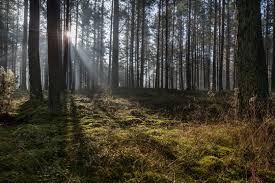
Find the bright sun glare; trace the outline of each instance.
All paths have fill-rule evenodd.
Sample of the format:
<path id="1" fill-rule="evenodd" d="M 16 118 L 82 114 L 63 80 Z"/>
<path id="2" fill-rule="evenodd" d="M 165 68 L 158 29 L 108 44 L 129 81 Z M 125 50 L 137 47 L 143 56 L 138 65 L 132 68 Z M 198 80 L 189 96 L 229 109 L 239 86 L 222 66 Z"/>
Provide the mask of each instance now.
<path id="1" fill-rule="evenodd" d="M 72 32 L 68 31 L 67 30 L 66 35 L 69 39 L 71 37 L 71 33 Z"/>

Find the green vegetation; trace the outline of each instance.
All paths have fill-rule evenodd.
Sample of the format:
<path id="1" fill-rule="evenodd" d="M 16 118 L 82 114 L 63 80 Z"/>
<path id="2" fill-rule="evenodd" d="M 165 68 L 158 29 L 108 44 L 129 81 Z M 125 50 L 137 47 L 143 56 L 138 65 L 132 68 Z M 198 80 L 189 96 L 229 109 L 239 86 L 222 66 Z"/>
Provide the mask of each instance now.
<path id="1" fill-rule="evenodd" d="M 89 97 L 79 96 L 69 96 L 64 107 L 64 113 L 53 117 L 48 114 L 46 101 L 41 104 L 28 102 L 26 98 L 17 96 L 10 114 L 10 120 L 0 125 L 0 182 L 58 182 L 135 183 L 209 182 L 213 183 L 232 182 L 247 182 L 253 179 L 271 183 L 275 182 L 274 120 L 269 119 L 259 127 L 253 127 L 248 123 L 229 120 L 233 112 L 232 104 L 227 102 L 231 94 L 223 94 L 211 98 L 205 93 L 191 93 L 169 92 L 153 90 L 141 90 L 131 91 L 132 95 L 128 95 L 126 90 L 121 89 L 113 93 L 107 92 L 93 94 Z M 224 115 L 212 115 L 212 110 L 219 111 Z"/>

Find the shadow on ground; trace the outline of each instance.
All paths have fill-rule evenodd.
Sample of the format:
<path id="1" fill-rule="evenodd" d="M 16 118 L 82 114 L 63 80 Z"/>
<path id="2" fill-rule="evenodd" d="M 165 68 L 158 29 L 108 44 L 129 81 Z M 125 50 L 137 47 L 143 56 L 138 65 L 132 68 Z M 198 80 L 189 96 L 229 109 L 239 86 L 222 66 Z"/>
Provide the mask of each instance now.
<path id="1" fill-rule="evenodd" d="M 172 92 L 168 94 L 164 91 L 136 91 L 133 96 L 125 90 L 112 92 L 96 93 L 88 97 L 84 96 L 69 96 L 64 104 L 64 112 L 56 116 L 50 116 L 47 111 L 47 102 L 39 103 L 22 102 L 12 116 L 15 121 L 12 125 L 0 125 L 0 182 L 54 182 L 129 183 L 204 182 L 245 182 L 253 175 L 265 182 L 275 182 L 275 173 L 272 164 L 272 151 L 268 145 L 274 138 L 270 134 L 268 140 L 264 141 L 266 146 L 262 148 L 263 140 L 254 141 L 255 147 L 251 147 L 247 137 L 250 133 L 248 124 L 217 123 L 206 124 L 190 123 L 185 123 L 190 117 L 194 122 L 190 111 L 183 120 L 177 117 L 180 109 L 176 110 L 172 108 L 191 104 L 195 102 L 198 106 L 202 101 L 208 105 L 214 105 L 216 99 L 206 97 L 206 93 L 190 94 Z M 266 167 L 266 162 L 271 163 Z"/>

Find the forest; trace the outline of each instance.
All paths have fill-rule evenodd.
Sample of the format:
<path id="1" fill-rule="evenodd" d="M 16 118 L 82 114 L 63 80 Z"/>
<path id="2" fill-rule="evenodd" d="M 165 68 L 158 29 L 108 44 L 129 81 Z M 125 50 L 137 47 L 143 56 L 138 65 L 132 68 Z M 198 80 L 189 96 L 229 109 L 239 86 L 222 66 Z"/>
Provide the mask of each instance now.
<path id="1" fill-rule="evenodd" d="M 0 0 L 0 183 L 191 183 L 275 183 L 275 4 L 275 0 Z"/>

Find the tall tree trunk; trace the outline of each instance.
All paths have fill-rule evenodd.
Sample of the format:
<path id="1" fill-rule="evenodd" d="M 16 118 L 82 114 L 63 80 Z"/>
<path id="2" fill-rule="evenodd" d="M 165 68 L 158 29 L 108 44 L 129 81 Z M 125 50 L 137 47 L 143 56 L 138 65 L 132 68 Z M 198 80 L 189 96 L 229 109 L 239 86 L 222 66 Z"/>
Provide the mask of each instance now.
<path id="1" fill-rule="evenodd" d="M 109 47 L 109 57 L 108 72 L 108 85 L 112 84 L 111 83 L 111 72 L 112 56 L 112 39 L 113 33 L 112 35 L 113 27 L 113 13 L 114 9 L 113 11 L 114 0 L 112 0 L 111 13 L 110 19 L 111 23 L 110 30 Z"/>
<path id="2" fill-rule="evenodd" d="M 166 25 L 165 30 L 165 44 L 166 42 L 165 48 L 166 46 L 165 55 L 165 89 L 168 89 L 169 87 L 169 63 L 168 59 L 169 55 L 169 21 L 168 23 L 169 19 L 169 0 L 166 0 L 166 10 L 165 21 Z"/>
<path id="3" fill-rule="evenodd" d="M 114 0 L 114 15 L 113 32 L 113 48 L 112 65 L 112 88 L 114 89 L 119 87 L 119 65 L 118 61 L 119 57 L 119 0 Z"/>
<path id="4" fill-rule="evenodd" d="M 226 40 L 227 38 L 226 54 L 226 90 L 230 90 L 230 57 L 231 41 L 230 37 L 231 35 L 231 30 L 230 32 L 231 28 L 230 15 L 230 0 L 227 0 L 227 33 Z"/>
<path id="5" fill-rule="evenodd" d="M 215 91 L 216 91 L 216 69 L 217 47 L 217 10 L 218 6 L 217 4 L 217 0 L 215 0 L 214 3 L 214 13 L 215 11 L 214 20 L 214 38 L 213 55 L 213 63 L 212 84 L 212 90 Z"/>
<path id="6" fill-rule="evenodd" d="M 191 9 L 192 5 L 191 4 L 191 0 L 189 0 L 188 3 L 188 29 L 187 33 L 188 31 L 187 37 L 188 35 L 187 40 L 187 50 L 186 67 L 186 78 L 187 90 L 191 90 L 191 77 L 192 77 L 191 73 L 190 56 L 191 39 Z"/>
<path id="7" fill-rule="evenodd" d="M 156 73 L 155 84 L 155 88 L 159 88 L 160 70 L 160 64 L 159 60 L 160 54 L 160 39 L 161 17 L 161 0 L 159 0 L 158 7 L 158 23 L 157 38 L 157 48 L 156 63 Z"/>
<path id="8" fill-rule="evenodd" d="M 142 39 L 141 50 L 141 62 L 140 79 L 140 87 L 143 88 L 144 78 L 144 71 L 145 55 L 145 22 L 146 18 L 145 5 L 145 0 L 142 0 L 142 36 L 141 41 Z"/>
<path id="9" fill-rule="evenodd" d="M 48 90 L 49 86 L 49 75 L 48 68 L 48 64 L 49 63 L 45 62 L 44 73 L 44 90 Z"/>
<path id="10" fill-rule="evenodd" d="M 3 1 L 0 1 L 0 66 L 2 66 L 3 52 L 3 41 L 4 43 L 3 36 L 4 25 L 3 18 L 3 14 L 2 10 L 4 9 L 3 6 Z"/>
<path id="11" fill-rule="evenodd" d="M 48 24 L 47 28 L 48 38 L 48 54 L 49 76 L 49 111 L 52 113 L 57 113 L 59 112 L 61 108 L 60 104 L 61 86 L 60 86 L 63 82 L 61 78 L 60 79 L 61 66 L 61 62 L 59 54 L 60 50 L 59 42 L 58 37 L 61 35 L 58 35 L 59 13 L 60 11 L 58 10 L 60 6 L 59 5 L 60 1 L 58 0 L 47 0 L 47 19 Z"/>
<path id="12" fill-rule="evenodd" d="M 67 84 L 68 78 L 68 74 L 69 56 L 69 24 L 70 6 L 70 0 L 66 0 L 66 2 L 65 7 L 66 7 L 64 11 L 66 12 L 65 15 L 65 22 L 64 39 L 64 49 L 63 68 L 62 66 L 63 70 L 63 90 L 66 90 L 68 88 Z"/>
<path id="13" fill-rule="evenodd" d="M 76 86 L 77 81 L 76 83 L 77 68 L 79 68 L 81 63 L 80 62 L 80 61 L 77 49 L 78 49 L 78 34 L 79 18 L 79 0 L 77 0 L 76 5 L 76 18 L 75 22 L 76 20 L 76 24 L 75 41 L 75 56 L 74 61 L 73 74 L 72 89 L 72 93 L 74 93 L 77 87 Z"/>
<path id="14" fill-rule="evenodd" d="M 273 56 L 272 71 L 271 86 L 272 91 L 275 91 L 275 21 L 273 21 Z M 275 1 L 273 1 L 273 20 L 275 20 Z"/>
<path id="15" fill-rule="evenodd" d="M 4 32 L 4 56 L 3 67 L 6 71 L 8 68 L 8 49 L 9 39 L 8 41 L 9 33 L 9 18 L 10 14 L 9 16 L 10 10 L 10 1 L 7 1 L 6 4 L 6 20 L 5 24 L 6 24 Z"/>
<path id="16" fill-rule="evenodd" d="M 161 38 L 161 88 L 164 88 L 164 16 L 163 18 L 164 10 L 164 0 L 162 0 L 161 3 L 161 11 L 162 17 L 161 15 L 162 19 L 162 30 L 161 28 L 162 33 Z"/>
<path id="17" fill-rule="evenodd" d="M 212 5 L 213 7 L 213 2 L 212 0 L 208 0 L 209 7 L 208 8 L 209 15 L 208 16 L 208 21 L 210 29 L 207 30 L 209 30 L 208 35 L 208 49 L 207 66 L 207 85 L 208 83 L 207 89 L 210 90 L 211 90 L 211 74 L 210 70 L 211 64 L 211 57 L 212 41 L 212 29 L 211 31 L 212 27 L 212 16 L 213 12 Z"/>
<path id="18" fill-rule="evenodd" d="M 179 86 L 180 90 L 183 90 L 184 89 L 183 76 L 183 38 L 184 26 L 183 19 L 182 15 L 179 15 L 178 19 L 179 27 Z"/>
<path id="19" fill-rule="evenodd" d="M 270 57 L 270 12 L 271 0 L 266 0 L 266 12 L 265 29 L 265 41 L 263 42 L 265 42 L 264 46 L 265 44 L 266 56 L 266 61 L 268 72 L 268 80 L 269 78 L 269 73 Z"/>
<path id="20" fill-rule="evenodd" d="M 134 61 L 134 46 L 135 30 L 135 0 L 132 0 L 131 7 L 132 5 L 131 16 L 131 31 L 130 48 L 130 58 L 129 75 L 129 85 L 132 89 L 134 86 L 134 63 L 133 65 Z"/>
<path id="21" fill-rule="evenodd" d="M 266 57 L 263 43 L 263 39 L 261 25 L 260 1 L 256 0 L 237 0 L 238 20 L 238 36 L 237 65 L 239 92 L 239 111 L 241 115 L 248 114 L 247 111 L 251 111 L 251 106 L 250 102 L 251 98 L 255 98 L 255 106 L 253 110 L 253 113 L 257 119 L 261 120 L 263 116 L 266 112 L 267 106 L 266 106 L 269 95 L 268 88 L 267 68 L 265 59 Z"/>
<path id="22" fill-rule="evenodd" d="M 222 18 L 221 23 L 221 36 L 220 40 L 221 38 L 220 53 L 220 57 L 219 61 L 220 59 L 219 68 L 219 91 L 222 91 L 223 89 L 223 67 L 224 51 L 224 40 L 225 24 L 224 26 L 225 18 L 225 0 L 222 0 L 222 10 L 221 14 Z"/>
<path id="23" fill-rule="evenodd" d="M 176 4 L 176 0 L 173 0 L 173 4 L 172 17 L 172 36 L 171 40 L 172 38 L 171 49 L 171 56 L 170 71 L 170 84 L 171 82 L 170 87 L 172 89 L 174 89 L 174 44 L 175 28 L 175 18 Z"/>
<path id="24" fill-rule="evenodd" d="M 41 74 L 39 52 L 39 43 L 40 23 L 40 0 L 30 0 L 30 13 L 29 34 L 29 45 L 28 49 L 29 55 L 29 70 L 30 90 L 30 98 L 33 99 L 42 100 L 42 93 L 41 78 Z"/>
<path id="25" fill-rule="evenodd" d="M 23 32 L 22 50 L 22 55 L 21 72 L 21 88 L 22 90 L 26 90 L 27 89 L 26 80 L 26 75 L 27 57 L 27 46 L 28 34 L 27 30 L 28 24 L 27 18 L 28 20 L 28 5 L 29 0 L 24 0 L 24 15 Z"/>
<path id="26" fill-rule="evenodd" d="M 103 36 L 104 32 L 104 5 L 105 1 L 103 0 L 102 0 L 101 9 L 101 16 L 100 33 L 100 55 L 99 72 L 99 81 L 101 85 L 103 84 L 104 80 L 103 76 L 104 76 L 103 66 L 104 52 L 104 34 Z"/>
<path id="27" fill-rule="evenodd" d="M 127 9 L 128 9 L 127 13 L 126 22 L 126 46 L 125 50 L 126 54 L 125 52 L 126 57 L 126 61 L 125 76 L 125 87 L 128 88 L 129 86 L 129 42 L 130 26 L 130 19 L 129 12 L 130 14 L 129 10 L 130 6 L 129 4 L 130 4 L 128 1 L 127 5 Z"/>
<path id="28" fill-rule="evenodd" d="M 18 47 L 19 31 L 19 21 L 20 11 L 19 13 L 20 7 L 20 2 L 21 1 L 17 0 L 17 13 L 16 28 L 16 37 L 15 50 L 14 57 L 15 55 L 13 65 L 12 69 L 13 67 L 13 71 L 16 77 L 17 74 L 16 72 L 17 72 L 16 68 L 17 58 Z"/>
<path id="29" fill-rule="evenodd" d="M 139 63 L 140 59 L 139 57 L 140 49 L 139 42 L 140 44 L 139 36 L 140 32 L 139 34 L 140 26 L 140 1 L 137 1 L 137 20 L 136 35 L 136 83 L 137 87 L 139 87 L 140 81 L 140 75 L 139 66 L 140 68 Z"/>

